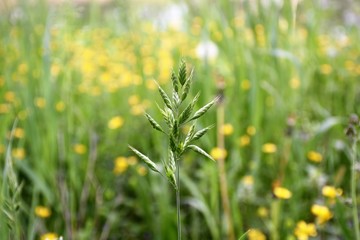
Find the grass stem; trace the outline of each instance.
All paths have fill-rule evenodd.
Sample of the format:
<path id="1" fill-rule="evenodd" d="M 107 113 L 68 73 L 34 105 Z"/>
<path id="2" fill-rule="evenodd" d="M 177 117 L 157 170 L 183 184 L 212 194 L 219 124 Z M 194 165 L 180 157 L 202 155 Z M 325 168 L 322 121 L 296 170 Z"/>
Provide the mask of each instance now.
<path id="1" fill-rule="evenodd" d="M 352 165 L 351 184 L 351 190 L 352 204 L 353 202 L 352 208 L 353 206 L 352 212 L 354 225 L 356 240 L 360 240 L 359 220 L 358 213 L 357 204 L 356 185 L 356 165 L 357 161 L 356 160 L 357 156 L 357 152 L 356 145 L 357 141 L 355 140 L 352 146 Z"/>
<path id="2" fill-rule="evenodd" d="M 181 224 L 180 207 L 180 165 L 179 160 L 180 159 L 176 158 L 176 179 L 177 185 L 176 192 L 176 196 L 177 214 L 177 226 L 178 236 L 178 240 L 181 240 Z"/>

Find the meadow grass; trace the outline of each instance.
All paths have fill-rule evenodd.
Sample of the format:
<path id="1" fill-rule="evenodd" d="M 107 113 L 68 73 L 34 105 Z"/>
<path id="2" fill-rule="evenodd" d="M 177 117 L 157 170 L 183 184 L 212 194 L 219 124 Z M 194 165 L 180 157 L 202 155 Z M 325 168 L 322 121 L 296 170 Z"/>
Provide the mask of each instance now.
<path id="1" fill-rule="evenodd" d="M 201 129 L 216 122 L 216 130 L 203 137 L 200 146 L 220 163 L 223 159 L 227 191 L 228 211 L 224 211 L 223 182 L 219 181 L 219 167 L 214 163 L 198 160 L 198 156 L 191 153 L 184 155 L 181 168 L 182 239 L 228 239 L 230 228 L 238 238 L 248 230 L 248 239 L 356 239 L 356 202 L 358 198 L 358 155 L 344 133 L 351 113 L 359 114 L 360 38 L 357 25 L 345 25 L 338 14 L 342 6 L 332 5 L 325 8 L 318 1 L 286 1 L 265 6 L 258 1 L 233 2 L 229 1 L 199 2 L 184 1 L 187 10 L 184 14 L 181 28 L 168 19 L 152 20 L 166 7 L 143 3 L 139 5 L 120 0 L 100 7 L 95 3 L 75 6 L 71 4 L 53 5 L 40 1 L 35 4 L 23 0 L 18 6 L 0 10 L 0 131 L 1 199 L 0 235 L 25 239 L 55 239 L 62 236 L 66 239 L 177 239 L 177 225 L 175 199 L 170 184 L 149 171 L 144 163 L 127 149 L 128 142 L 150 155 L 156 164 L 160 164 L 168 142 L 152 130 L 143 116 L 145 111 L 155 119 L 162 119 L 155 103 L 162 103 L 154 79 L 169 93 L 172 67 L 179 65 L 182 58 L 196 70 L 189 96 L 195 96 L 197 91 L 202 91 L 195 108 L 201 107 L 218 94 L 217 80 L 224 79 L 223 124 L 213 110 L 197 122 Z M 223 136 L 223 148 L 219 142 L 217 134 Z M 346 10 L 357 11 L 356 3 Z M 210 41 L 217 50 L 208 48 Z"/>

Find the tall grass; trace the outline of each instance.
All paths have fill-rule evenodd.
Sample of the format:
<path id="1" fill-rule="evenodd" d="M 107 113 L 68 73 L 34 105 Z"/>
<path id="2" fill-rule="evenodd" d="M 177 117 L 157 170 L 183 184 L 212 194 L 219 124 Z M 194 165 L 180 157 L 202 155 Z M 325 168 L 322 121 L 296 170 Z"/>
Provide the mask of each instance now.
<path id="1" fill-rule="evenodd" d="M 95 3 L 75 6 L 71 4 L 52 5 L 42 1 L 33 4 L 23 0 L 18 6 L 0 10 L 0 117 L 1 121 L 0 164 L 4 170 L 11 153 L 14 175 L 23 186 L 18 196 L 20 207 L 15 224 L 24 239 L 38 239 L 50 232 L 68 239 L 176 239 L 176 210 L 169 185 L 148 171 L 140 160 L 129 154 L 126 143 L 132 143 L 146 152 L 150 152 L 157 164 L 163 153 L 153 146 L 167 146 L 161 136 L 152 134 L 143 115 L 144 109 L 155 119 L 162 118 L 153 101 L 161 102 L 153 78 L 163 86 L 169 85 L 171 71 L 183 56 L 197 69 L 190 95 L 195 95 L 194 89 L 202 90 L 197 106 L 201 106 L 216 95 L 216 79 L 223 78 L 225 82 L 224 125 L 218 122 L 216 128 L 224 131 L 224 167 L 228 189 L 229 206 L 235 237 L 249 230 L 248 239 L 292 239 L 304 236 L 322 238 L 339 237 L 354 239 L 354 216 L 347 204 L 352 192 L 350 174 L 352 166 L 344 131 L 349 113 L 359 113 L 359 36 L 357 27 L 347 25 L 338 17 L 341 10 L 356 11 L 357 2 L 352 6 L 339 5 L 322 6 L 320 2 L 295 1 L 271 2 L 266 6 L 259 1 L 246 1 L 182 2 L 186 6 L 181 29 L 163 24 L 174 20 L 151 20 L 167 7 L 118 1 L 100 7 Z M 214 164 L 197 161 L 196 155 L 188 154 L 182 164 L 182 207 L 183 239 L 224 239 L 228 233 L 222 205 L 218 168 Z M 210 150 L 214 158 L 219 157 L 219 149 L 212 149 L 216 144 L 216 134 L 214 130 L 202 140 L 201 148 Z M 197 123 L 202 127 L 216 122 L 216 113 L 210 112 Z M 217 54 L 199 54 L 210 40 L 218 49 Z M 9 230 L 3 222 L 8 218 L 1 214 L 0 236 L 8 236 Z M 0 184 L 4 193 L 8 182 L 6 171 L 0 171 Z M 9 200 L 9 195 L 2 195 L 1 203 Z M 11 130 L 16 117 L 18 122 L 11 135 Z M 354 172 L 354 182 L 358 181 L 358 174 Z"/>

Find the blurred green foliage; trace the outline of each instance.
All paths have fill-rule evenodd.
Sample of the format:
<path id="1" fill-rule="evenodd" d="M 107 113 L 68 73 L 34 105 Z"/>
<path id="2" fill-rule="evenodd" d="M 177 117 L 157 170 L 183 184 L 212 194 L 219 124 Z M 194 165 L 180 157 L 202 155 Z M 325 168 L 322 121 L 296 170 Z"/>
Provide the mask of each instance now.
<path id="1" fill-rule="evenodd" d="M 4 190 L 10 170 L 5 167 L 7 148 L 17 180 L 22 186 L 15 226 L 22 239 L 51 239 L 62 236 L 66 239 L 176 239 L 175 200 L 169 184 L 151 173 L 127 148 L 128 143 L 152 154 L 151 158 L 160 163 L 162 154 L 153 146 L 166 144 L 160 136 L 152 133 L 143 115 L 145 109 L 158 120 L 161 115 L 154 102 L 160 102 L 154 78 L 167 90 L 171 83 L 171 70 L 179 65 L 181 58 L 185 58 L 190 67 L 196 68 L 191 96 L 201 90 L 197 108 L 217 94 L 216 82 L 223 78 L 225 85 L 225 126 L 215 126 L 226 135 L 226 163 L 230 201 L 235 233 L 239 236 L 250 228 L 248 239 L 296 239 L 304 236 L 319 239 L 354 239 L 351 212 L 349 205 L 351 164 L 348 143 L 344 133 L 349 113 L 360 113 L 360 43 L 359 26 L 350 21 L 359 11 L 358 3 L 348 6 L 335 1 L 217 1 L 151 2 L 118 0 L 102 5 L 95 2 L 50 4 L 44 1 L 21 1 L 16 5 L 2 5 L 0 17 L 0 167 L 0 184 Z M 206 161 L 197 161 L 196 154 L 188 154 L 182 163 L 182 210 L 184 239 L 224 239 L 225 229 L 221 206 L 217 166 Z M 203 139 L 201 147 L 216 157 L 220 153 L 216 147 L 216 138 L 214 130 Z M 0 219 L 0 236 L 13 236 L 6 224 L 8 219 L 3 211 Z M 216 121 L 215 111 L 211 111 L 198 123 L 204 127 Z M 0 201 L 3 210 L 10 196 L 3 190 Z M 19 119 L 16 128 L 10 133 L 15 119 Z"/>

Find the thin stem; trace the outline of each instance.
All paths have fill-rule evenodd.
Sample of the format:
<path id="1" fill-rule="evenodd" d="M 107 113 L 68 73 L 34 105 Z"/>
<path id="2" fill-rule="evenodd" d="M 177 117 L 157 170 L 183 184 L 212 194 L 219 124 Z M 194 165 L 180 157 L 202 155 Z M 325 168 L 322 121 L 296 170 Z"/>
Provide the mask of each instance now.
<path id="1" fill-rule="evenodd" d="M 177 213 L 177 224 L 178 236 L 178 240 L 181 240 L 181 225 L 180 208 L 180 170 L 179 172 L 180 168 L 179 160 L 180 159 L 176 158 L 176 183 L 177 181 L 176 195 Z"/>
<path id="2" fill-rule="evenodd" d="M 233 227 L 229 198 L 228 193 L 228 189 L 226 173 L 225 165 L 224 161 L 224 157 L 222 157 L 218 159 L 219 174 L 220 188 L 220 192 L 222 201 L 222 206 L 224 211 L 224 215 L 226 220 L 227 225 L 226 226 L 226 231 L 227 239 L 231 240 L 235 240 L 235 235 Z M 223 102 L 220 102 L 218 106 L 217 113 L 217 123 L 219 127 L 218 126 L 217 137 L 217 143 L 219 149 L 225 150 L 224 135 L 222 131 L 221 128 L 224 124 L 224 114 L 225 116 Z"/>
<path id="3" fill-rule="evenodd" d="M 353 206 L 352 212 L 355 231 L 356 240 L 360 240 L 359 220 L 357 206 L 356 184 L 356 160 L 357 156 L 356 145 L 356 140 L 355 140 L 352 147 L 352 155 L 353 153 L 352 160 L 352 165 L 351 184 L 351 193 Z"/>

